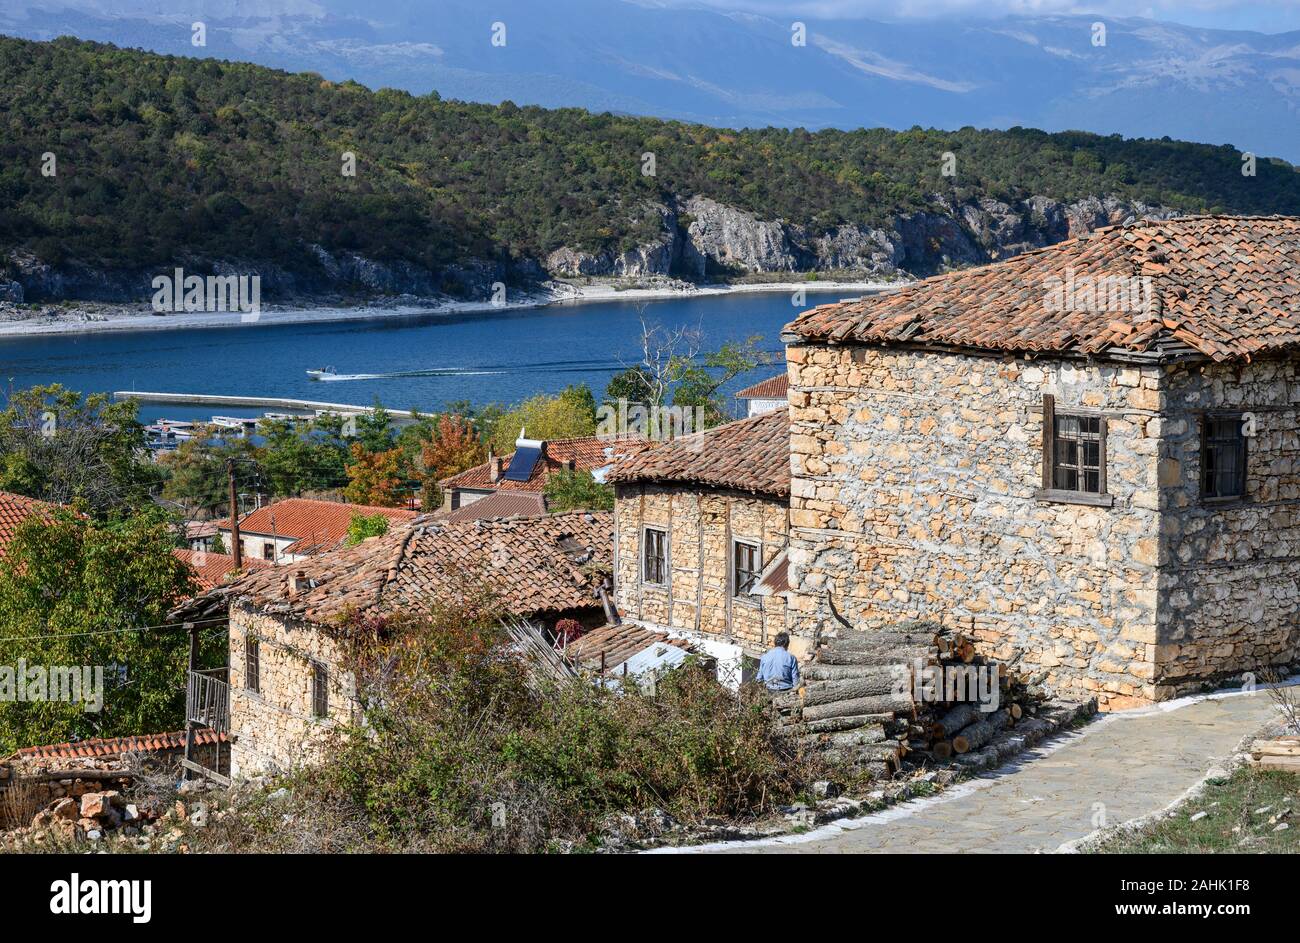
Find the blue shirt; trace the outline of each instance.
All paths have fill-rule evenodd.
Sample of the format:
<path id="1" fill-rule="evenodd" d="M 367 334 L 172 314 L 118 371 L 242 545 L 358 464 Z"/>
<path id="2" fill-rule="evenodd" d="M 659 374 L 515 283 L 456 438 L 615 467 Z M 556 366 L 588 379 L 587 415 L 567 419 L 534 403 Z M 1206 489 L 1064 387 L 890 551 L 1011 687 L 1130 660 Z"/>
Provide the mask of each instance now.
<path id="1" fill-rule="evenodd" d="M 765 684 L 769 690 L 789 690 L 797 687 L 799 680 L 799 671 L 797 659 L 784 648 L 774 647 L 763 655 L 760 661 L 756 680 Z"/>

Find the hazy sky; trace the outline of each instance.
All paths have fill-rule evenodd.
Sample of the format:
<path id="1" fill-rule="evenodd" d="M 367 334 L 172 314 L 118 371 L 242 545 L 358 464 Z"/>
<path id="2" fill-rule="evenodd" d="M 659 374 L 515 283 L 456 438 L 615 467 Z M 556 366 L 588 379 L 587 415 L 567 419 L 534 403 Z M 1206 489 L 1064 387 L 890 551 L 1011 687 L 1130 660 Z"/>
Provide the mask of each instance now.
<path id="1" fill-rule="evenodd" d="M 1072 0 L 641 0 L 666 5 L 708 6 L 720 9 L 749 11 L 777 15 L 793 14 L 814 17 L 861 17 L 889 20 L 907 18 L 923 19 L 958 15 L 995 16 L 1006 14 L 1094 13 L 1118 16 L 1142 16 L 1200 26 L 1230 29 L 1248 29 L 1272 33 L 1300 29 L 1300 0 L 1098 0 L 1079 2 Z"/>

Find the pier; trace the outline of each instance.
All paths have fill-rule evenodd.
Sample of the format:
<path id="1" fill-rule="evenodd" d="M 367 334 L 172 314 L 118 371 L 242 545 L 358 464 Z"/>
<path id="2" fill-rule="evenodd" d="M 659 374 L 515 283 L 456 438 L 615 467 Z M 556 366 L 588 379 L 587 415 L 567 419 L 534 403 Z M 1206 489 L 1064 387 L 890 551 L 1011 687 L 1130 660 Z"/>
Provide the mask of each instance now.
<path id="1" fill-rule="evenodd" d="M 209 406 L 275 410 L 307 416 L 331 413 L 347 416 L 368 414 L 374 411 L 374 406 L 365 406 L 276 397 L 241 396 L 161 392 L 116 391 L 112 394 L 115 400 L 135 399 L 141 402 L 195 406 Z M 411 410 L 402 411 L 386 407 L 394 423 L 410 422 Z M 416 412 L 419 418 L 437 418 L 437 413 Z"/>

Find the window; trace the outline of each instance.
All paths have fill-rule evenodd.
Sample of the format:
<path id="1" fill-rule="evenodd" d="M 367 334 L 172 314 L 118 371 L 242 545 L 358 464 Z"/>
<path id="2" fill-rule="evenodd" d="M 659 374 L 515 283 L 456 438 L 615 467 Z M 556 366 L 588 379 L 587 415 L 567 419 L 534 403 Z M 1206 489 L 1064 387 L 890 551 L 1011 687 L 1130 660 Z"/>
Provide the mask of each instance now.
<path id="1" fill-rule="evenodd" d="M 1201 490 L 1203 498 L 1213 500 L 1243 497 L 1246 489 L 1247 441 L 1243 428 L 1243 421 L 1241 415 L 1206 416 L 1201 421 Z"/>
<path id="2" fill-rule="evenodd" d="M 313 665 L 312 690 L 312 713 L 315 718 L 324 718 L 328 716 L 328 672 L 325 666 L 317 663 Z"/>
<path id="3" fill-rule="evenodd" d="M 1106 452 L 1107 436 L 1107 419 L 1096 414 L 1056 413 L 1054 397 L 1046 394 L 1043 399 L 1043 480 L 1039 498 L 1110 506 L 1112 500 L 1107 493 Z"/>
<path id="4" fill-rule="evenodd" d="M 761 570 L 760 548 L 755 544 L 735 540 L 733 544 L 732 579 L 733 596 L 747 596 L 757 583 Z"/>
<path id="5" fill-rule="evenodd" d="M 667 535 L 665 531 L 652 528 L 645 528 L 643 534 L 643 582 L 657 584 L 665 584 L 667 573 Z"/>
<path id="6" fill-rule="evenodd" d="M 245 686 L 246 690 L 256 693 L 260 692 L 260 647 L 258 639 L 248 636 L 245 640 Z"/>
<path id="7" fill-rule="evenodd" d="M 270 561 L 274 561 L 275 557 L 275 544 L 271 542 L 264 542 L 262 549 L 262 556 L 264 560 Z"/>

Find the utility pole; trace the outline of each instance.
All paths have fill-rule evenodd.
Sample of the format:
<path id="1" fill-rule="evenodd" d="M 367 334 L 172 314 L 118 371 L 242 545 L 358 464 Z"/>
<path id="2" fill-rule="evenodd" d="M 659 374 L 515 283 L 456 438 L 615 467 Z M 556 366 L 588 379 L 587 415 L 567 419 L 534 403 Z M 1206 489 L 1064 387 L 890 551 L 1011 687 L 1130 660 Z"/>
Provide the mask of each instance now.
<path id="1" fill-rule="evenodd" d="M 238 570 L 242 569 L 242 543 L 240 535 L 238 518 L 239 510 L 234 471 L 234 459 L 228 459 L 227 466 L 231 520 L 232 526 L 231 531 L 232 535 L 231 539 L 234 568 Z"/>

